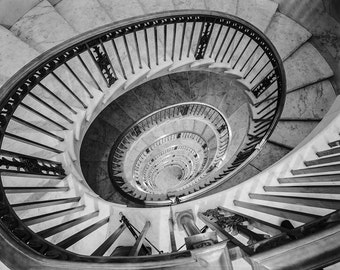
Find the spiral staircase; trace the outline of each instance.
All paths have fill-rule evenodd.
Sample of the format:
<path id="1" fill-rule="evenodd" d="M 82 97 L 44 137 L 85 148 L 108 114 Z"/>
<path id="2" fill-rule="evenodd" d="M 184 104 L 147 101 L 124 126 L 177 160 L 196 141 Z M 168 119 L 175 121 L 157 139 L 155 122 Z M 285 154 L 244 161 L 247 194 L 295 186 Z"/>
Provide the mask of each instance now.
<path id="1" fill-rule="evenodd" d="M 280 5 L 270 0 L 237 1 L 197 0 L 193 1 L 137 0 L 74 0 L 50 1 L 42 0 L 17 4 L 25 11 L 9 26 L 0 26 L 0 122 L 1 130 L 0 255 L 0 269 L 313 269 L 337 269 L 340 258 L 339 188 L 340 102 L 335 93 L 332 70 L 324 58 L 310 41 L 311 35 L 306 29 L 280 12 Z"/>

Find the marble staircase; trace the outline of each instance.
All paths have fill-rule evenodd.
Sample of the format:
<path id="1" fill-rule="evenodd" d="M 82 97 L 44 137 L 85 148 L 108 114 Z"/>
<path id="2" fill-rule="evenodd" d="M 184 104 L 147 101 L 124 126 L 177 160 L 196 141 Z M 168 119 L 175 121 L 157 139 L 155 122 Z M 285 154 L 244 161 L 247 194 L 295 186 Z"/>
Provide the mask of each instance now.
<path id="1" fill-rule="evenodd" d="M 4 83 L 31 60 L 55 46 L 90 30 L 112 23 L 123 25 L 120 20 L 158 12 L 177 10 L 207 10 L 224 12 L 248 21 L 266 33 L 284 61 L 287 81 L 287 92 L 286 103 L 278 125 L 258 156 L 239 173 L 220 186 L 208 192 L 209 197 L 177 205 L 173 207 L 151 208 L 141 214 L 140 209 L 110 188 L 106 168 L 106 161 L 112 144 L 125 129 L 137 120 L 155 110 L 178 102 L 195 101 L 208 103 L 223 111 L 230 122 L 235 138 L 241 141 L 247 132 L 244 123 L 251 113 L 245 102 L 253 97 L 237 91 L 252 85 L 241 79 L 240 74 L 222 65 L 217 65 L 213 59 L 195 60 L 191 49 L 183 61 L 171 60 L 182 53 L 179 45 L 172 50 L 163 50 L 164 41 L 148 30 L 150 43 L 158 41 L 160 50 L 150 52 L 151 64 L 147 60 L 146 48 L 141 48 L 142 55 L 139 62 L 134 40 L 120 38 L 115 44 L 118 49 L 124 48 L 125 52 L 116 57 L 114 47 L 110 49 L 115 58 L 111 58 L 118 80 L 111 89 L 98 72 L 91 72 L 97 68 L 90 58 L 73 59 L 69 66 L 77 73 L 75 77 L 65 68 L 57 70 L 54 79 L 49 79 L 32 94 L 25 107 L 21 105 L 15 115 L 20 119 L 32 119 L 29 130 L 21 127 L 29 125 L 19 120 L 11 124 L 2 145 L 2 157 L 16 157 L 12 152 L 21 153 L 52 161 L 51 166 L 65 165 L 65 172 L 45 178 L 11 172 L 2 172 L 2 182 L 8 199 L 16 213 L 25 224 L 38 235 L 62 249 L 82 255 L 100 254 L 110 256 L 119 245 L 134 246 L 136 239 L 121 223 L 119 213 L 123 213 L 139 232 L 145 232 L 148 239 L 158 249 L 152 248 L 152 254 L 157 254 L 159 249 L 170 253 L 170 239 L 163 236 L 171 234 L 168 222 L 172 212 L 195 208 L 195 214 L 218 207 L 246 216 L 267 221 L 280 227 L 283 220 L 289 220 L 293 227 L 297 227 L 331 213 L 338 208 L 338 188 L 336 184 L 338 168 L 338 131 L 329 124 L 329 134 L 325 132 L 317 138 L 323 141 L 320 145 L 313 140 L 312 145 L 303 142 L 319 123 L 323 119 L 336 97 L 333 87 L 329 80 L 333 75 L 331 68 L 312 44 L 307 41 L 312 35 L 299 25 L 278 11 L 278 5 L 270 0 L 252 1 L 217 1 L 203 0 L 195 1 L 135 0 L 127 2 L 103 0 L 90 1 L 64 0 L 51 3 L 43 0 L 33 7 L 8 29 L 0 26 L 0 85 Z M 250 265 L 241 257 L 232 258 L 234 269 L 252 269 Z M 185 233 L 176 226 L 174 233 L 178 248 L 184 243 Z M 74 91 L 79 100 L 72 94 L 63 94 L 62 89 L 65 84 Z M 169 26 L 167 43 L 171 44 L 174 32 Z M 177 34 L 179 38 L 184 25 L 179 25 Z M 201 220 L 196 220 L 198 227 L 206 224 Z M 47 93 L 46 89 L 54 89 L 55 95 Z M 162 56 L 160 63 L 156 64 L 157 55 Z M 279 175 L 274 171 L 277 166 L 281 168 Z M 82 60 L 87 66 L 89 73 L 82 66 Z M 289 153 L 285 159 L 269 167 Z M 49 131 L 42 134 L 40 128 Z M 195 261 L 194 267 L 202 267 Z M 145 226 L 151 220 L 151 227 Z M 266 105 L 274 99 L 268 99 Z M 186 42 L 191 38 L 186 35 Z"/>

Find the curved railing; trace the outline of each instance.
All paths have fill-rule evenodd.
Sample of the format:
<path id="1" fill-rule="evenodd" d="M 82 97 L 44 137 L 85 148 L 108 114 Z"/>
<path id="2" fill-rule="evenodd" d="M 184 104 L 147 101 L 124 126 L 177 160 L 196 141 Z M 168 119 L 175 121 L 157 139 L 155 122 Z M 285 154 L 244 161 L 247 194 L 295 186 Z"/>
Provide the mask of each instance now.
<path id="1" fill-rule="evenodd" d="M 257 29 L 248 23 L 235 17 L 216 12 L 196 11 L 157 14 L 105 26 L 76 37 L 46 52 L 18 71 L 0 90 L 1 162 L 0 172 L 2 181 L 5 176 L 26 177 L 36 177 L 48 179 L 61 179 L 71 172 L 67 164 L 59 155 L 64 154 L 69 157 L 68 162 L 77 160 L 77 151 L 72 151 L 73 136 L 80 141 L 86 130 L 95 117 L 115 96 L 127 91 L 144 80 L 170 72 L 176 72 L 177 67 L 192 69 L 209 69 L 228 74 L 237 78 L 248 90 L 253 114 L 247 139 L 227 168 L 212 179 L 213 183 L 228 176 L 248 162 L 270 135 L 275 127 L 283 107 L 285 95 L 285 76 L 281 60 L 271 42 Z M 1 180 L 0 189 L 0 222 L 1 230 L 34 253 L 47 258 L 81 262 L 101 262 L 134 263 L 167 261 L 177 258 L 192 256 L 190 251 L 138 258 L 84 256 L 65 250 L 70 243 L 54 245 L 27 227 L 34 221 L 18 217 L 16 210 L 81 201 L 80 196 L 41 201 L 34 201 L 19 203 L 10 203 L 7 192 L 12 187 L 5 187 Z M 33 220 L 36 222 L 63 214 L 58 212 Z M 68 209 L 69 212 L 79 211 L 83 207 Z M 98 226 L 105 224 L 110 218 L 105 218 Z M 28 188 L 17 186 L 23 193 Z M 61 191 L 68 188 L 55 189 Z"/>
<path id="2" fill-rule="evenodd" d="M 112 184 L 125 195 L 138 202 L 147 204 L 151 201 L 156 201 L 160 205 L 163 200 L 165 204 L 169 204 L 169 196 L 174 197 L 179 197 L 187 193 L 186 188 L 182 186 L 175 191 L 165 194 L 161 194 L 150 191 L 143 190 L 143 182 L 133 174 L 127 175 L 124 171 L 126 160 L 129 160 L 129 163 L 133 163 L 130 156 L 127 156 L 127 152 L 136 147 L 136 141 L 140 139 L 145 143 L 146 138 L 141 139 L 142 135 L 155 129 L 159 129 L 163 125 L 173 125 L 173 120 L 180 120 L 187 119 L 201 121 L 205 122 L 206 127 L 211 126 L 216 144 L 214 151 L 207 141 L 203 139 L 197 134 L 196 135 L 190 130 L 179 130 L 174 134 L 165 134 L 158 140 L 154 142 L 144 149 L 138 156 L 142 155 L 144 159 L 148 156 L 154 160 L 160 159 L 160 154 L 152 156 L 154 146 L 160 146 L 171 141 L 178 141 L 190 138 L 192 134 L 194 140 L 201 144 L 202 150 L 204 153 L 204 165 L 202 164 L 201 169 L 191 176 L 189 180 L 191 190 L 194 191 L 197 185 L 203 177 L 215 170 L 222 161 L 226 154 L 231 135 L 229 124 L 221 112 L 209 105 L 195 102 L 187 102 L 166 107 L 150 114 L 144 117 L 126 129 L 116 141 L 111 150 L 108 162 L 108 168 Z M 133 171 L 136 166 L 141 164 L 131 164 L 129 169 Z M 212 153 L 212 157 L 207 157 L 208 153 Z M 136 187 L 131 183 L 134 182 Z M 203 183 L 207 185 L 210 183 Z"/>

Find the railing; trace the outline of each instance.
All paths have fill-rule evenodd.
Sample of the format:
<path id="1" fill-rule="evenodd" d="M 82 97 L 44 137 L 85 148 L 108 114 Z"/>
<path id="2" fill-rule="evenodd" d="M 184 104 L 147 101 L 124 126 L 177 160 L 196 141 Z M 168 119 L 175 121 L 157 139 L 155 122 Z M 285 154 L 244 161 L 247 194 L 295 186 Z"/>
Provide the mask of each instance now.
<path id="1" fill-rule="evenodd" d="M 187 11 L 158 14 L 110 25 L 88 32 L 54 48 L 40 56 L 24 67 L 0 89 L 0 104 L 1 150 L 2 160 L 1 177 L 12 175 L 19 177 L 33 176 L 47 179 L 64 177 L 66 166 L 54 161 L 57 155 L 68 152 L 72 159 L 76 160 L 76 155 L 66 146 L 77 127 L 82 115 L 86 114 L 87 126 L 94 120 L 88 109 L 93 109 L 92 99 L 100 99 L 103 95 L 112 96 L 117 89 L 129 90 L 132 82 L 138 84 L 136 77 L 146 79 L 141 75 L 167 65 L 171 69 L 171 65 L 182 62 L 188 64 L 187 68 L 214 68 L 214 64 L 228 73 L 238 77 L 249 89 L 249 94 L 254 101 L 252 122 L 247 140 L 227 169 L 213 178 L 212 183 L 221 180 L 247 163 L 271 134 L 277 122 L 283 107 L 285 95 L 285 76 L 281 61 L 272 44 L 261 32 L 251 25 L 235 17 L 216 12 L 196 11 Z M 59 246 L 52 244 L 31 230 L 16 214 L 15 208 L 25 209 L 81 201 L 79 196 L 68 198 L 11 205 L 6 194 L 10 188 L 4 188 L 1 181 L 0 196 L 0 226 L 9 244 L 14 242 L 23 250 L 29 247 L 29 252 L 50 259 L 73 262 L 112 263 L 134 263 L 155 262 L 185 259 L 192 256 L 190 251 L 146 257 L 107 257 L 85 256 L 69 252 L 65 248 L 81 237 L 108 222 L 110 218 L 105 218 L 95 226 L 91 227 Z M 81 138 L 84 134 L 79 134 L 75 131 L 76 137 Z M 52 215 L 38 218 L 40 219 L 52 218 Z M 54 217 L 63 213 L 53 213 Z M 70 209 L 67 211 L 75 211 L 80 209 Z M 33 138 L 27 134 L 34 134 Z"/>
<path id="2" fill-rule="evenodd" d="M 230 141 L 230 128 L 223 114 L 213 107 L 206 104 L 194 102 L 187 102 L 166 107 L 150 114 L 144 117 L 126 129 L 116 141 L 111 150 L 108 163 L 110 176 L 112 184 L 120 190 L 124 196 L 128 196 L 137 202 L 148 204 L 148 201 L 157 201 L 160 205 L 160 201 L 165 201 L 164 204 L 170 204 L 169 197 L 178 197 L 188 193 L 187 189 L 195 190 L 195 184 L 200 183 L 200 180 L 213 171 L 217 169 L 227 151 L 228 145 Z M 204 157 L 203 162 L 197 170 L 193 170 L 181 186 L 174 191 L 164 194 L 156 192 L 154 188 L 149 189 L 144 183 L 150 183 L 148 178 L 152 179 L 150 173 L 143 177 L 143 173 L 139 172 L 142 162 L 150 155 L 154 161 L 143 170 L 145 171 L 150 167 L 157 168 L 156 164 L 162 155 L 169 152 L 169 148 L 152 157 L 154 148 L 159 147 L 171 141 L 176 145 L 176 141 L 189 139 L 196 142 L 201 146 Z M 148 146 L 137 156 L 135 162 L 131 161 L 131 156 L 126 156 L 126 153 L 132 150 L 131 147 L 136 147 L 135 144 L 143 135 L 153 129 L 157 129 L 164 125 L 172 125 L 174 119 L 179 119 L 179 124 L 182 119 L 189 119 L 192 121 L 202 121 L 207 128 L 211 129 L 214 134 L 214 140 L 216 144 L 212 150 L 211 143 L 212 138 L 209 138 L 210 142 L 199 135 L 190 130 L 179 130 L 174 134 L 165 134 L 159 139 Z M 198 154 L 193 149 L 187 149 L 188 154 L 193 151 L 192 156 L 198 158 Z M 133 176 L 133 180 L 129 177 L 125 170 L 129 170 L 134 171 Z M 186 146 L 176 146 L 172 151 L 181 149 Z M 124 166 L 127 160 L 133 164 L 129 167 Z M 190 162 L 194 164 L 196 159 L 192 158 Z M 205 183 L 206 187 L 210 183 Z M 142 140 L 147 140 L 147 137 Z"/>

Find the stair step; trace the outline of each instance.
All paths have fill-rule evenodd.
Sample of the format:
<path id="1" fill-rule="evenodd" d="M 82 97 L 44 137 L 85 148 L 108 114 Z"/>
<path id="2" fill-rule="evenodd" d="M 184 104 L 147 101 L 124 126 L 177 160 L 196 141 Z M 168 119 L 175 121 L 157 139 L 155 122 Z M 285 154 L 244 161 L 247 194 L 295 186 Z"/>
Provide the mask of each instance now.
<path id="1" fill-rule="evenodd" d="M 340 174 L 331 174 L 329 175 L 313 175 L 309 176 L 293 177 L 278 178 L 278 182 L 283 184 L 286 183 L 299 183 L 318 182 L 333 182 L 340 181 Z"/>
<path id="2" fill-rule="evenodd" d="M 316 152 L 316 154 L 318 157 L 322 157 L 335 154 L 340 154 L 340 147 L 334 147 L 334 148 L 321 151 Z"/>
<path id="3" fill-rule="evenodd" d="M 266 32 L 267 37 L 272 41 L 274 45 L 277 49 L 280 55 L 283 60 L 290 56 L 291 54 L 311 37 L 311 33 L 310 33 L 304 28 L 293 20 L 289 18 L 283 14 L 276 12 L 273 17 L 269 26 Z"/>
<path id="4" fill-rule="evenodd" d="M 64 19 L 61 15 L 57 13 L 53 6 L 46 0 L 43 0 L 38 4 L 30 10 L 23 16 L 12 26 L 10 30 L 15 33 L 18 37 L 33 47 L 38 51 L 43 52 L 71 38 L 77 34 L 73 29 Z"/>
<path id="5" fill-rule="evenodd" d="M 81 197 L 74 197 L 70 198 L 59 199 L 51 200 L 39 201 L 20 203 L 16 204 L 12 204 L 11 207 L 17 211 L 22 210 L 34 209 L 36 208 L 45 207 L 63 204 L 75 202 L 79 202 L 80 198 Z"/>
<path id="6" fill-rule="evenodd" d="M 123 232 L 126 228 L 126 224 L 124 223 L 123 223 L 101 244 L 91 255 L 92 256 L 103 256 L 105 253 L 112 245 L 118 238 Z"/>
<path id="7" fill-rule="evenodd" d="M 338 155 L 336 156 L 328 157 L 316 159 L 314 160 L 304 161 L 304 164 L 307 166 L 319 165 L 324 164 L 336 162 L 339 162 L 340 160 L 340 155 Z"/>
<path id="8" fill-rule="evenodd" d="M 45 214 L 28 218 L 22 220 L 27 226 L 34 225 L 43 222 L 47 221 L 60 217 L 75 213 L 81 211 L 85 209 L 85 205 L 81 205 L 81 206 L 71 208 L 58 211 Z"/>
<path id="9" fill-rule="evenodd" d="M 311 174 L 316 173 L 331 172 L 336 171 L 340 171 L 340 164 L 334 164 L 336 165 L 331 165 L 312 167 L 300 169 L 291 170 L 291 173 L 294 175 Z"/>
<path id="10" fill-rule="evenodd" d="M 287 92 L 315 83 L 333 76 L 333 72 L 332 70 L 326 61 L 316 48 L 310 43 L 306 42 L 296 51 L 284 62 L 284 67 L 286 72 L 287 84 Z"/>
<path id="11" fill-rule="evenodd" d="M 93 224 L 78 232 L 58 243 L 56 245 L 64 249 L 66 249 L 79 241 L 88 235 L 101 227 L 109 222 L 109 217 L 107 217 Z"/>
<path id="12" fill-rule="evenodd" d="M 34 193 L 41 192 L 45 193 L 49 192 L 53 192 L 68 191 L 69 189 L 69 187 L 21 187 L 15 186 L 7 187 L 4 187 L 5 193 Z"/>
<path id="13" fill-rule="evenodd" d="M 145 14 L 143 10 L 141 5 L 138 0 L 121 1 L 119 0 L 98 0 L 105 10 L 109 15 L 114 22 L 117 21 L 129 18 L 140 16 Z"/>
<path id="14" fill-rule="evenodd" d="M 299 121 L 282 121 L 277 123 L 277 125 L 275 129 L 270 138 L 270 141 L 273 142 L 273 141 L 287 146 L 293 148 L 295 148 L 307 135 L 311 133 L 311 132 L 318 124 L 318 122 L 312 121 L 303 122 Z"/>
<path id="15" fill-rule="evenodd" d="M 27 44 L 19 39 L 14 34 L 4 27 L 0 25 L 0 45 L 1 49 L 0 68 L 0 77 L 5 77 L 5 79 L 10 77 L 16 73 L 19 69 L 39 55 L 37 51 L 36 51 Z M 0 80 L 0 85 L 5 81 Z"/>
<path id="16" fill-rule="evenodd" d="M 270 192 L 282 192 L 301 193 L 317 193 L 336 194 L 340 194 L 340 185 L 327 185 L 329 186 L 323 185 L 317 185 L 313 186 L 265 186 L 263 187 L 265 191 Z"/>
<path id="17" fill-rule="evenodd" d="M 263 147 L 261 151 L 256 157 L 250 164 L 251 164 L 257 168 L 262 171 L 273 164 L 279 160 L 284 156 L 289 153 L 289 150 L 285 148 L 275 145 L 277 144 L 272 144 L 271 142 L 267 142 Z"/>
<path id="18" fill-rule="evenodd" d="M 37 234 L 44 238 L 50 237 L 51 236 L 68 229 L 82 223 L 91 219 L 99 215 L 99 211 L 94 211 L 96 212 L 93 212 L 84 216 L 74 219 L 68 221 L 49 228 L 39 232 L 37 232 Z"/>
<path id="19" fill-rule="evenodd" d="M 53 7 L 57 10 L 57 11 L 74 29 L 80 33 L 85 32 L 90 30 L 112 22 L 112 21 L 106 12 L 100 4 L 95 0 L 88 1 L 80 0 L 63 0 Z"/>
<path id="20" fill-rule="evenodd" d="M 256 204 L 244 202 L 242 201 L 234 200 L 234 205 L 240 207 L 268 214 L 291 220 L 294 220 L 299 222 L 306 223 L 310 222 L 318 218 L 320 218 L 320 216 L 312 214 L 295 211 L 282 208 L 279 208 L 268 206 Z"/>
<path id="21" fill-rule="evenodd" d="M 287 93 L 284 108 L 280 120 L 284 119 L 288 120 L 292 119 L 296 119 L 302 121 L 306 120 L 314 121 L 318 121 L 323 118 L 335 100 L 336 96 L 332 83 L 328 80 L 324 80 L 322 81 L 291 92 Z"/>
<path id="22" fill-rule="evenodd" d="M 262 200 L 269 201 L 291 204 L 309 206 L 320 208 L 332 209 L 336 209 L 340 208 L 340 200 L 327 199 L 317 198 L 307 198 L 291 196 L 266 195 L 264 194 L 249 193 L 249 197 L 252 199 Z"/>
<path id="23" fill-rule="evenodd" d="M 327 144 L 331 147 L 335 147 L 340 146 L 340 140 L 335 140 L 337 141 L 333 141 Z"/>

